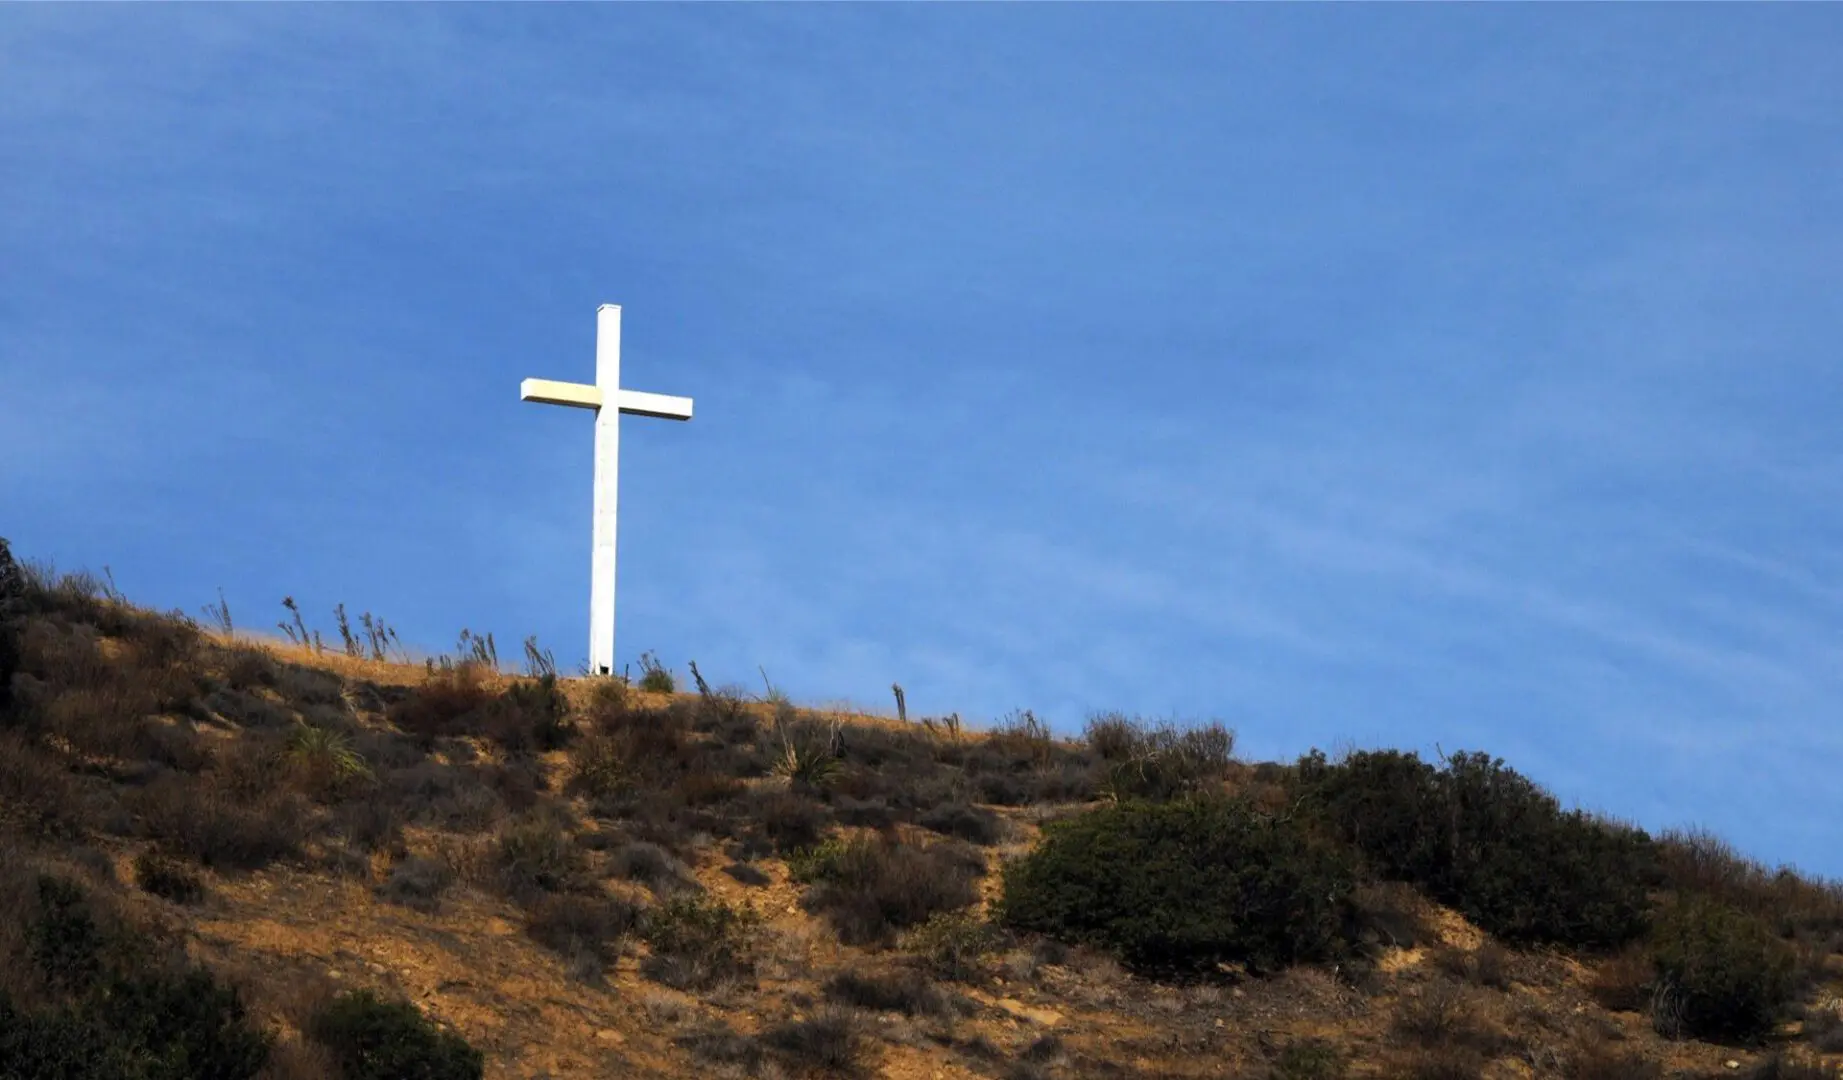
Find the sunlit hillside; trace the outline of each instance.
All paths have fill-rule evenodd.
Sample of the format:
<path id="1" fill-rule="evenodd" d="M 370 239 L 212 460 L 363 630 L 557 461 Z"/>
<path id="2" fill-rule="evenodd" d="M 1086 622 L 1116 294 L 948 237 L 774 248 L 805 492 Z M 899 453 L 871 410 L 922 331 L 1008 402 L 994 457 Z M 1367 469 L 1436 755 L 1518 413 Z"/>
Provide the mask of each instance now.
<path id="1" fill-rule="evenodd" d="M 1761 867 L 1700 832 L 1653 834 L 1563 808 L 1533 782 L 1483 753 L 1438 760 L 1374 751 L 1269 764 L 1237 760 L 1231 731 L 1094 717 L 1080 740 L 1059 739 L 1027 712 L 976 731 L 953 717 L 874 717 L 798 706 L 772 690 L 709 683 L 718 674 L 651 662 L 631 680 L 561 678 L 539 650 L 501 667 L 496 645 L 467 635 L 455 654 L 417 664 L 369 617 L 317 638 L 303 619 L 288 639 L 136 607 L 104 581 L 16 564 L 0 549 L 0 1079 L 93 1078 L 856 1077 L 941 1078 L 1605 1078 L 1837 1076 L 1843 1042 L 1843 887 Z"/>

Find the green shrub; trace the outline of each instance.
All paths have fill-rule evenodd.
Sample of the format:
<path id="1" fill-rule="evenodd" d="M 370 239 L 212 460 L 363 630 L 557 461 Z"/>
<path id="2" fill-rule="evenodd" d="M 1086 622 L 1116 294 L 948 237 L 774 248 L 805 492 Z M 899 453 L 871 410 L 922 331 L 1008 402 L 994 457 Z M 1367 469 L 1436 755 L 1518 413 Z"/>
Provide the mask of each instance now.
<path id="1" fill-rule="evenodd" d="M 1306 1038 L 1289 1044 L 1280 1052 L 1269 1074 L 1269 1080 L 1342 1080 L 1348 1074 L 1348 1062 L 1339 1050 L 1328 1041 L 1316 1038 Z"/>
<path id="2" fill-rule="evenodd" d="M 936 913 L 907 936 L 905 946 L 920 959 L 937 977 L 965 983 L 976 980 L 986 973 L 991 957 L 1006 944 L 1003 930 L 967 911 L 945 911 Z"/>
<path id="3" fill-rule="evenodd" d="M 1553 943 L 1581 947 L 1615 947 L 1643 934 L 1647 904 L 1646 885 L 1653 875 L 1651 842 L 1644 833 L 1607 824 L 1577 811 L 1563 812 L 1552 795 L 1485 754 L 1453 754 L 1442 770 L 1401 751 L 1362 751 L 1332 765 L 1316 750 L 1298 764 L 1298 783 L 1312 817 L 1335 837 L 1356 847 L 1379 877 L 1418 884 L 1431 898 L 1456 908 L 1491 935 L 1512 944 Z"/>
<path id="4" fill-rule="evenodd" d="M 92 992 L 72 1002 L 27 1014 L 0 997 L 0 1080 L 249 1080 L 269 1061 L 271 1039 L 250 1025 L 236 990 L 220 985 L 207 971 L 197 968 L 178 972 L 152 971 L 129 977 L 109 977 Z"/>
<path id="5" fill-rule="evenodd" d="M 715 898 L 687 894 L 674 898 L 648 911 L 642 920 L 642 935 L 652 951 L 641 968 L 648 976 L 677 989 L 706 989 L 724 982 L 744 978 L 754 973 L 756 935 L 762 919 L 751 907 L 734 908 Z"/>
<path id="6" fill-rule="evenodd" d="M 672 673 L 661 664 L 651 652 L 642 654 L 640 661 L 643 673 L 638 686 L 643 691 L 670 694 L 676 692 L 676 680 Z"/>
<path id="7" fill-rule="evenodd" d="M 141 1050 L 145 1080 L 230 1080 L 254 1076 L 268 1061 L 272 1041 L 267 1034 L 251 1026 L 236 989 L 219 984 L 207 970 L 194 968 L 181 972 L 153 972 L 113 980 L 90 1007 L 99 1030 L 118 1042 Z"/>
<path id="8" fill-rule="evenodd" d="M 1348 947 L 1352 926 L 1350 898 L 1356 871 L 1342 851 L 1318 842 L 1288 819 L 1268 817 L 1243 799 L 1211 798 L 1165 803 L 1127 803 L 1095 810 L 1048 826 L 1036 850 L 1006 868 L 998 918 L 1007 926 L 1116 950 L 1128 965 L 1146 971 L 1208 973 L 1222 963 L 1244 963 L 1264 970 L 1341 954 Z"/>
<path id="9" fill-rule="evenodd" d="M 456 1034 L 440 1030 L 413 1004 L 404 1000 L 386 1001 L 368 989 L 341 994 L 310 1020 L 308 1033 L 327 1049 L 340 1066 L 345 1080 L 479 1080 L 484 1074 L 484 1055 Z"/>
<path id="10" fill-rule="evenodd" d="M 38 906 L 36 917 L 26 930 L 26 941 L 30 955 L 47 981 L 54 986 L 75 990 L 86 990 L 101 973 L 104 935 L 91 912 L 85 890 L 79 884 L 42 874 L 37 881 Z"/>
<path id="11" fill-rule="evenodd" d="M 1654 972 L 1653 1021 L 1660 1033 L 1670 1037 L 1752 1040 L 1769 1033 L 1795 992 L 1793 953 L 1762 920 L 1703 897 L 1667 905 L 1658 917 L 1649 943 Z"/>

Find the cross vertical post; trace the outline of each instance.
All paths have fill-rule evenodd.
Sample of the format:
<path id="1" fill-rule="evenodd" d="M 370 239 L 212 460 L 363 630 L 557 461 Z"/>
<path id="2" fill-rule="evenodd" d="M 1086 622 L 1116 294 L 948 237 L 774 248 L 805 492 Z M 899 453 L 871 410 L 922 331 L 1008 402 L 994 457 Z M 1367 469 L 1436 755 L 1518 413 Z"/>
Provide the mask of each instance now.
<path id="1" fill-rule="evenodd" d="M 594 458 L 592 554 L 589 643 L 589 664 L 591 675 L 613 675 L 614 651 L 619 443 L 619 416 L 624 413 L 687 421 L 692 417 L 692 399 L 621 389 L 620 384 L 620 306 L 604 303 L 597 312 L 596 377 L 593 386 L 527 378 L 521 385 L 521 400 L 591 409 L 596 411 Z"/>
<path id="2" fill-rule="evenodd" d="M 589 641 L 590 674 L 611 675 L 614 670 L 614 613 L 616 586 L 616 513 L 618 502 L 619 408 L 599 408 L 596 415 L 594 437 L 592 554 Z M 620 306 L 604 303 L 597 312 L 596 363 L 595 383 L 608 397 L 618 393 L 620 382 Z"/>

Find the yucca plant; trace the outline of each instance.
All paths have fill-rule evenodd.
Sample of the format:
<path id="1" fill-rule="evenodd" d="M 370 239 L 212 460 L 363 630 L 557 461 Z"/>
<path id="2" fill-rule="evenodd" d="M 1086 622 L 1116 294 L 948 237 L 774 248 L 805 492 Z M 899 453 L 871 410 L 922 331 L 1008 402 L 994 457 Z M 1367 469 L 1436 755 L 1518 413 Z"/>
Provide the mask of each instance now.
<path id="1" fill-rule="evenodd" d="M 349 739 L 343 733 L 301 722 L 291 731 L 283 755 L 285 759 L 300 769 L 319 786 L 331 787 L 354 781 L 369 780 L 373 775 L 371 767 L 352 746 Z"/>
<path id="2" fill-rule="evenodd" d="M 775 730 L 779 745 L 772 767 L 774 774 L 787 780 L 793 786 L 821 791 L 835 783 L 842 773 L 843 763 L 839 756 L 840 734 L 840 721 L 834 717 L 828 731 L 821 732 L 812 723 L 791 723 L 784 720 L 783 712 L 777 712 Z"/>

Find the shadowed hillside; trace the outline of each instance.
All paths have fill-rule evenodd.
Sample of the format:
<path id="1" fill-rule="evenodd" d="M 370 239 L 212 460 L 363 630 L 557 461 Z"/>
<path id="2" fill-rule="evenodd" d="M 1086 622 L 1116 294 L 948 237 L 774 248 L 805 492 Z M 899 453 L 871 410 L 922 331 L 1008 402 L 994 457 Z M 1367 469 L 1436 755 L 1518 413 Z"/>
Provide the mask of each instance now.
<path id="1" fill-rule="evenodd" d="M 16 565 L 0 540 L 0 1078 L 331 1078 L 884 1076 L 904 1078 L 1499 1078 L 1830 1077 L 1843 1050 L 1843 887 L 1757 866 L 1703 832 L 1657 835 L 1567 809 L 1504 763 L 1477 752 L 1434 761 L 1386 750 L 1254 765 L 1236 760 L 1230 731 L 1093 717 L 1081 740 L 1060 740 L 1028 712 L 976 732 L 948 717 L 909 722 L 811 709 L 695 679 L 687 693 L 651 659 L 636 682 L 561 678 L 534 646 L 523 676 L 499 671 L 492 641 L 464 635 L 461 654 L 415 665 L 370 616 L 325 648 L 296 615 L 292 642 L 256 637 L 138 608 L 96 578 Z"/>

